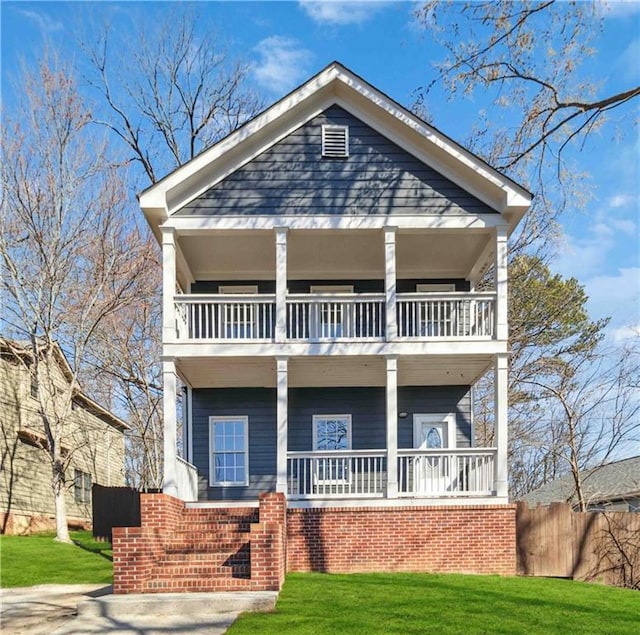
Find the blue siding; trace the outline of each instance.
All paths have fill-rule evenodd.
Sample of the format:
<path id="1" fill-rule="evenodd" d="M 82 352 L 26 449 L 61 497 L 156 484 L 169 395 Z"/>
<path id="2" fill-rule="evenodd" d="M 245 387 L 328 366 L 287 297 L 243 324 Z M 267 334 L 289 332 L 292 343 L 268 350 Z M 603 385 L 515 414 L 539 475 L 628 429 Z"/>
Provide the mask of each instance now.
<path id="1" fill-rule="evenodd" d="M 407 152 L 339 106 L 332 106 L 194 200 L 179 211 L 178 215 L 232 215 L 327 214 L 387 215 L 421 212 L 433 214 L 497 213 L 488 206 Z M 321 128 L 323 124 L 349 125 L 350 155 L 346 160 L 321 158 Z"/>
<path id="2" fill-rule="evenodd" d="M 193 461 L 200 475 L 200 499 L 229 500 L 255 499 L 260 492 L 274 489 L 276 468 L 276 390 L 268 388 L 234 388 L 230 389 L 194 389 L 192 397 L 193 411 Z M 312 419 L 314 414 L 352 414 L 352 449 L 384 449 L 386 445 L 385 406 L 385 389 L 381 387 L 335 388 L 290 388 L 289 403 L 288 450 L 293 451 L 312 451 Z M 249 456 L 250 482 L 248 487 L 209 487 L 209 417 L 213 416 L 246 415 L 249 419 Z M 457 447 L 471 446 L 471 407 L 469 386 L 446 386 L 441 387 L 398 387 L 398 411 L 407 413 L 407 418 L 398 419 L 398 444 L 400 448 L 411 448 L 413 444 L 413 413 L 456 413 Z"/>

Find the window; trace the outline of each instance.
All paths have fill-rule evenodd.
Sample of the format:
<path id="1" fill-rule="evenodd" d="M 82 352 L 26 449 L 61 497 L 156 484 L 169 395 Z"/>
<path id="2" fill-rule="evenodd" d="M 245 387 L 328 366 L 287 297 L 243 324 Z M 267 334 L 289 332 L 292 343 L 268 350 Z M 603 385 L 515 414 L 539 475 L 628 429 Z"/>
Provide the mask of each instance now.
<path id="1" fill-rule="evenodd" d="M 76 503 L 90 503 L 91 499 L 91 494 L 92 480 L 90 474 L 77 469 L 74 469 L 74 497 Z"/>
<path id="2" fill-rule="evenodd" d="M 248 416 L 216 417 L 212 415 L 209 419 L 210 431 L 210 485 L 214 486 L 237 485 L 248 485 Z"/>
<path id="3" fill-rule="evenodd" d="M 314 450 L 321 451 L 346 450 L 351 448 L 351 415 L 313 415 L 313 438 Z"/>
<path id="4" fill-rule="evenodd" d="M 30 396 L 37 399 L 38 397 L 38 381 L 36 376 L 31 374 L 30 379 Z"/>
<path id="5" fill-rule="evenodd" d="M 347 158 L 349 155 L 349 137 L 348 126 L 332 125 L 322 125 L 322 157 L 327 158 Z"/>
<path id="6" fill-rule="evenodd" d="M 310 320 L 314 336 L 318 338 L 330 338 L 349 337 L 351 329 L 349 327 L 351 321 L 351 316 L 353 309 L 353 305 L 349 303 L 331 301 L 331 299 L 311 306 L 316 312 L 311 314 Z M 353 293 L 354 289 L 353 285 L 313 285 L 309 288 L 311 293 L 343 294 L 349 293 Z"/>
<path id="7" fill-rule="evenodd" d="M 450 336 L 454 335 L 454 315 L 455 311 L 453 302 L 448 300 L 428 300 L 421 303 L 420 328 L 420 335 L 425 336 Z M 431 284 L 416 284 L 416 291 L 419 293 L 446 293 L 455 291 L 455 284 L 451 283 L 435 283 Z"/>
<path id="8" fill-rule="evenodd" d="M 313 415 L 313 446 L 315 451 L 328 452 L 351 449 L 351 415 Z M 314 477 L 316 484 L 343 484 L 349 481 L 349 457 L 340 456 L 335 458 L 324 457 L 317 460 Z"/>
<path id="9" fill-rule="evenodd" d="M 225 339 L 250 339 L 254 337 L 254 333 L 256 322 L 255 305 L 248 302 L 231 302 L 225 304 L 223 332 Z M 257 294 L 258 290 L 257 285 L 221 285 L 219 288 L 219 294 L 232 294 L 236 295 Z"/>

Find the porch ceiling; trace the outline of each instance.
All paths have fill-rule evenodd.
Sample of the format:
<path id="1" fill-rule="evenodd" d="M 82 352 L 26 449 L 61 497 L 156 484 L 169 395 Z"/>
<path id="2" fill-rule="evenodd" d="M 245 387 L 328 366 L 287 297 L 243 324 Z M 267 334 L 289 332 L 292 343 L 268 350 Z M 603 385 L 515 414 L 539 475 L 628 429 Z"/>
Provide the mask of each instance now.
<path id="1" fill-rule="evenodd" d="M 386 371 L 385 358 L 378 356 L 310 357 L 290 358 L 288 370 L 288 383 L 290 387 L 333 387 L 384 386 L 386 382 Z M 193 388 L 254 387 L 276 387 L 276 363 L 274 358 L 233 358 L 203 358 L 178 360 L 177 365 L 180 374 Z M 472 385 L 491 367 L 491 356 L 452 355 L 448 356 L 409 356 L 398 359 L 398 384 L 407 386 Z"/>
<path id="2" fill-rule="evenodd" d="M 385 269 L 383 234 L 381 230 L 292 230 L 288 236 L 288 279 L 383 279 Z M 232 279 L 275 279 L 275 236 L 270 230 L 209 232 L 179 236 L 178 242 L 193 278 L 197 280 Z M 397 236 L 397 278 L 467 278 L 491 237 L 490 230 L 438 230 L 401 230 Z"/>

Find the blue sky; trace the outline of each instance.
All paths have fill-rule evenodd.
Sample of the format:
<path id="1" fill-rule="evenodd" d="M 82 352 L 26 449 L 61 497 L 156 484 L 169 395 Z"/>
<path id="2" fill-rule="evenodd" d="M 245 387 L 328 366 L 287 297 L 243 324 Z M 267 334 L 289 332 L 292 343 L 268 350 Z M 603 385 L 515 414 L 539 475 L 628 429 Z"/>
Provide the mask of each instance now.
<path id="1" fill-rule="evenodd" d="M 242 55 L 252 63 L 251 78 L 267 102 L 275 100 L 335 59 L 404 105 L 412 106 L 416 90 L 434 77 L 432 63 L 443 58 L 443 51 L 433 44 L 428 34 L 418 30 L 412 17 L 412 3 L 400 2 L 301 2 L 198 2 L 198 11 L 214 19 L 232 54 Z M 632 107 L 612 113 L 613 123 L 591 135 L 580 152 L 576 151 L 571 159 L 586 173 L 585 188 L 592 196 L 585 209 L 563 216 L 564 237 L 553 266 L 560 274 L 575 276 L 586 287 L 592 318 L 611 316 L 610 339 L 620 341 L 640 328 L 640 140 L 637 127 L 640 100 Z M 74 59 L 81 57 L 74 45 L 74 33 L 109 16 L 120 32 L 134 38 L 140 30 L 150 29 L 173 5 L 168 2 L 1 2 L 3 100 L 10 102 L 11 94 L 6 81 L 21 57 L 32 62 L 47 39 Z M 588 62 L 588 75 L 600 83 L 602 95 L 640 84 L 640 0 L 602 4 L 603 28 L 595 34 L 596 55 Z M 482 103 L 477 100 L 448 102 L 442 93 L 432 93 L 427 104 L 433 125 L 462 143 L 471 130 Z"/>

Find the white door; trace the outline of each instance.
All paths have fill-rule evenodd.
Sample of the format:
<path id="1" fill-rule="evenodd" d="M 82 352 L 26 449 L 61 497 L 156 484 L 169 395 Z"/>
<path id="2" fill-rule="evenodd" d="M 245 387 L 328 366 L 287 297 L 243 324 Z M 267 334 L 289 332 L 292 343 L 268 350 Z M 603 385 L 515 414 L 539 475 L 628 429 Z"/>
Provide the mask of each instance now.
<path id="1" fill-rule="evenodd" d="M 446 450 L 455 446 L 454 416 L 449 414 L 414 415 L 414 448 L 420 450 L 430 450 L 423 455 L 414 457 L 414 493 L 425 495 L 446 493 L 450 489 L 452 476 L 451 471 L 452 466 L 449 457 L 444 456 Z M 440 449 L 444 452 L 436 452 Z"/>

